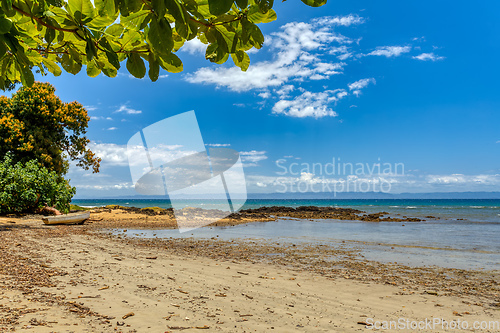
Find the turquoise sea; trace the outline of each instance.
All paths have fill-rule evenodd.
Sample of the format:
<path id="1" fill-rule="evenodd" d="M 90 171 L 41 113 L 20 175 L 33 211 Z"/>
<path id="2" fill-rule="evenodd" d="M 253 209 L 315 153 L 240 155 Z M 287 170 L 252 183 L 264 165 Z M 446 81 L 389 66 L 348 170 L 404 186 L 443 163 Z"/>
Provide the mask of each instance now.
<path id="1" fill-rule="evenodd" d="M 393 216 L 423 217 L 426 222 L 407 222 L 403 223 L 387 222 L 371 222 L 324 220 L 280 220 L 268 223 L 253 223 L 230 227 L 214 227 L 197 229 L 181 235 L 177 230 L 127 230 L 126 235 L 134 237 L 199 237 L 203 238 L 218 237 L 224 239 L 257 239 L 278 240 L 284 243 L 309 242 L 331 244 L 343 241 L 361 249 L 361 253 L 366 259 L 420 266 L 437 266 L 468 269 L 500 270 L 500 200 L 489 199 L 485 200 L 456 200 L 444 199 L 422 200 L 413 199 L 341 200 L 331 200 L 249 199 L 243 209 L 265 206 L 329 206 L 354 208 L 371 213 L 384 211 Z M 91 207 L 115 204 L 126 206 L 143 207 L 156 206 L 169 209 L 170 204 L 167 200 L 129 199 L 73 200 L 74 204 Z M 219 202 L 214 201 L 205 203 L 208 208 L 218 208 Z M 186 200 L 185 206 L 193 205 L 193 201 Z"/>

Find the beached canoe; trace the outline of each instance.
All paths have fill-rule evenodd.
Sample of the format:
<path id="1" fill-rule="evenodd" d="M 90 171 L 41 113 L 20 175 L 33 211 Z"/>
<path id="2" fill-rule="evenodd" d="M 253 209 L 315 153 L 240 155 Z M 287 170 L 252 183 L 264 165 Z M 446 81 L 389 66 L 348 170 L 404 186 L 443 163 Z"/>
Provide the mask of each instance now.
<path id="1" fill-rule="evenodd" d="M 89 219 L 90 217 L 90 212 L 80 212 L 76 213 L 73 213 L 61 215 L 46 217 L 42 218 L 42 221 L 46 224 L 50 225 L 59 224 L 83 224 L 85 220 Z"/>

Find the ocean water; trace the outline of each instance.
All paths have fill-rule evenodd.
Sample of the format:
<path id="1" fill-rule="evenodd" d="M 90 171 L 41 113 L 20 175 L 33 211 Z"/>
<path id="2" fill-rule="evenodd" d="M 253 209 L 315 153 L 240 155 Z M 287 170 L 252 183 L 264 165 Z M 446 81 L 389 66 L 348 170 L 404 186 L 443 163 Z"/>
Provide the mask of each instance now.
<path id="1" fill-rule="evenodd" d="M 385 211 L 393 216 L 424 217 L 426 222 L 372 222 L 325 220 L 279 220 L 275 222 L 253 223 L 230 227 L 212 227 L 198 229 L 181 234 L 176 230 L 126 230 L 125 235 L 132 237 L 190 237 L 230 239 L 263 239 L 285 243 L 309 242 L 313 243 L 332 244 L 344 241 L 359 249 L 366 259 L 388 262 L 396 262 L 416 266 L 435 266 L 466 269 L 500 270 L 500 200 L 414 200 L 263 200 L 251 199 L 245 204 L 244 209 L 266 206 L 330 206 L 355 208 L 369 213 Z M 102 206 L 110 204 L 140 207 L 156 206 L 169 209 L 170 205 L 167 200 L 141 200 L 74 200 L 75 204 L 86 206 Z M 207 208 L 215 208 L 221 204 L 215 201 L 206 203 Z M 193 205 L 194 201 L 186 201 L 186 206 Z M 125 233 L 117 230 L 117 234 Z"/>
<path id="2" fill-rule="evenodd" d="M 356 200 L 340 199 L 248 199 L 242 209 L 258 208 L 264 206 L 287 206 L 291 207 L 308 206 L 328 206 L 358 209 L 369 213 L 385 211 L 393 215 L 420 217 L 432 216 L 450 220 L 463 219 L 473 222 L 500 222 L 500 199 L 462 199 L 458 200 L 448 199 L 372 199 L 360 199 Z M 170 200 L 146 199 L 82 199 L 73 201 L 74 204 L 89 207 L 103 206 L 113 204 L 140 208 L 151 207 L 171 208 Z M 185 207 L 197 205 L 211 209 L 224 209 L 225 205 L 222 201 L 216 200 L 207 201 L 202 203 L 194 200 L 185 200 Z"/>

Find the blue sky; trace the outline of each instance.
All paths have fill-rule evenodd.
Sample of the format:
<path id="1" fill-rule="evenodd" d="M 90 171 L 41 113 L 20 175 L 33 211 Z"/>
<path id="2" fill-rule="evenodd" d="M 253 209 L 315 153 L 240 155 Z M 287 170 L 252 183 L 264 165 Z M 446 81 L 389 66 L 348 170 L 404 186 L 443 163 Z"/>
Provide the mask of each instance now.
<path id="1" fill-rule="evenodd" d="M 77 101 L 86 106 L 92 119 L 87 132 L 94 149 L 103 159 L 101 173 L 96 175 L 72 167 L 68 176 L 77 188 L 77 197 L 108 197 L 134 194 L 126 157 L 126 143 L 137 131 L 162 119 L 194 109 L 205 144 L 220 144 L 242 152 L 248 192 L 273 192 L 302 183 L 302 189 L 328 184 L 342 184 L 348 180 L 365 182 L 374 188 L 382 182 L 389 184 L 392 192 L 500 191 L 500 93 L 498 55 L 500 51 L 500 21 L 496 18 L 500 5 L 493 1 L 474 3 L 458 1 L 452 3 L 429 1 L 410 2 L 392 1 L 332 1 L 320 8 L 310 8 L 298 2 L 276 2 L 277 21 L 260 26 L 267 38 L 264 48 L 251 54 L 251 67 L 245 74 L 232 66 L 230 59 L 226 65 L 214 65 L 205 60 L 201 43 L 191 42 L 179 54 L 184 63 L 184 72 L 177 74 L 164 73 L 156 83 L 132 78 L 123 70 L 117 78 L 88 78 L 84 74 L 37 78 L 53 84 L 64 101 Z M 333 158 L 343 163 L 353 163 L 356 175 L 325 174 L 311 168 L 313 163 L 329 164 Z M 389 165 L 404 164 L 404 173 L 375 174 L 355 168 L 357 162 L 369 167 L 377 163 Z"/>

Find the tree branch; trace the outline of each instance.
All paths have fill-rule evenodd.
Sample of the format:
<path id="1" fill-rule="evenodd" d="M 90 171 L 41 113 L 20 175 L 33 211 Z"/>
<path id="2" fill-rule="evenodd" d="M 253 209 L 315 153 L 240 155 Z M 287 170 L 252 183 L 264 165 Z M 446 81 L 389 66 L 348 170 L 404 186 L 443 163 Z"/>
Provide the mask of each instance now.
<path id="1" fill-rule="evenodd" d="M 77 28 L 69 29 L 57 27 L 51 25 L 45 22 L 40 18 L 32 15 L 22 10 L 16 6 L 12 4 L 12 8 L 21 14 L 25 16 L 27 16 L 36 21 L 40 24 L 48 28 L 59 31 L 75 33 L 79 30 Z"/>

